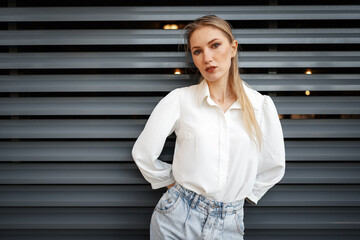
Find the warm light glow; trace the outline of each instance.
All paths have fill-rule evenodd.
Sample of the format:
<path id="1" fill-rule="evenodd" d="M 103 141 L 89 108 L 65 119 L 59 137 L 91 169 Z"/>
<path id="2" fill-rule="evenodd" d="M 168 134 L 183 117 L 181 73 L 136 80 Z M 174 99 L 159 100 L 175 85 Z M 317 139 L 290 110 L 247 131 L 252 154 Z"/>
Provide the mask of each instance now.
<path id="1" fill-rule="evenodd" d="M 305 93 L 305 95 L 309 96 L 310 95 L 310 91 L 308 90 L 306 90 Z"/>
<path id="2" fill-rule="evenodd" d="M 175 74 L 181 74 L 181 70 L 179 69 L 175 69 L 174 75 Z"/>
<path id="3" fill-rule="evenodd" d="M 312 74 L 312 73 L 311 69 L 307 69 L 306 74 Z"/>
<path id="4" fill-rule="evenodd" d="M 172 30 L 178 29 L 179 28 L 177 24 L 167 24 L 163 26 L 163 29 Z"/>

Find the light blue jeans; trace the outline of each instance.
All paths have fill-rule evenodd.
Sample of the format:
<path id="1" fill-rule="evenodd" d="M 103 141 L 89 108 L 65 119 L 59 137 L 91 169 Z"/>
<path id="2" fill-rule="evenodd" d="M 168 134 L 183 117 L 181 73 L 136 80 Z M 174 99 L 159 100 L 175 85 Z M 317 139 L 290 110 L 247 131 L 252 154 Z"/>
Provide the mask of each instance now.
<path id="1" fill-rule="evenodd" d="M 174 186 L 169 189 L 162 195 L 155 208 L 152 215 L 150 225 L 150 239 L 155 240 L 195 240 L 199 239 L 204 240 L 221 240 L 219 239 L 230 240 L 243 239 L 244 232 L 243 211 L 244 200 L 237 201 L 226 203 L 212 200 L 205 197 L 185 188 L 176 182 Z"/>

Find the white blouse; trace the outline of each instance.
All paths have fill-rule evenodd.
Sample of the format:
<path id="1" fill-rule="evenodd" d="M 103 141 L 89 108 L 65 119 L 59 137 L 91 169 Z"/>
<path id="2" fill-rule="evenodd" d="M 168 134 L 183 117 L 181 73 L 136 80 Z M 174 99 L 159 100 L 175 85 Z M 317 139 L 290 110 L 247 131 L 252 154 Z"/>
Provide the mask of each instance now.
<path id="1" fill-rule="evenodd" d="M 152 189 L 161 188 L 176 182 L 186 188 L 213 200 L 227 202 L 234 201 L 246 198 L 255 204 L 268 190 L 282 179 L 285 171 L 285 149 L 282 129 L 276 108 L 272 100 L 269 96 L 261 94 L 244 83 L 245 91 L 254 108 L 256 118 L 260 126 L 263 136 L 263 146 L 261 152 L 257 151 L 257 146 L 249 137 L 242 123 L 242 106 L 236 100 L 225 113 L 210 97 L 208 82 L 204 79 L 201 83 L 173 90 L 160 100 L 152 112 L 143 130 L 137 139 L 132 150 L 132 157 L 145 179 L 151 183 Z M 172 165 L 158 159 L 163 149 L 166 139 L 174 130 L 177 135 Z"/>

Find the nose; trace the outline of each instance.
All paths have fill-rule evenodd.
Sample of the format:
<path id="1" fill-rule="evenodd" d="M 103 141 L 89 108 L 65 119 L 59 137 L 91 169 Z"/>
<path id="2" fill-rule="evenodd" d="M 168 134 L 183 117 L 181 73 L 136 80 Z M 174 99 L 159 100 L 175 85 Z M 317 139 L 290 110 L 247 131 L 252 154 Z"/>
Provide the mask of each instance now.
<path id="1" fill-rule="evenodd" d="M 212 54 L 210 50 L 206 49 L 204 51 L 204 56 L 203 54 L 204 59 L 204 63 L 207 64 L 211 62 L 212 62 Z"/>

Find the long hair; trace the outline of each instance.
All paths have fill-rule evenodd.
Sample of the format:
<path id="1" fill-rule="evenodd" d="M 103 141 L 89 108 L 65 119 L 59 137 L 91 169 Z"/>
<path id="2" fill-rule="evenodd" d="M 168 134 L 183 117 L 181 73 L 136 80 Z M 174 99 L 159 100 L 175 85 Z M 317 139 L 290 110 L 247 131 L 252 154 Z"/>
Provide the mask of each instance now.
<path id="1" fill-rule="evenodd" d="M 228 80 L 231 88 L 235 94 L 237 99 L 242 107 L 243 111 L 243 121 L 247 132 L 251 140 L 253 140 L 257 145 L 259 150 L 260 148 L 261 150 L 262 136 L 260 127 L 255 117 L 254 109 L 246 93 L 243 85 L 243 81 L 240 76 L 238 66 L 238 51 L 236 51 L 236 55 L 231 59 L 231 65 L 229 71 L 229 78 Z M 231 30 L 231 25 L 226 21 L 214 15 L 207 15 L 196 19 L 191 23 L 185 26 L 185 35 L 184 37 L 187 42 L 186 47 L 186 56 L 188 56 L 191 48 L 190 45 L 190 38 L 193 33 L 198 29 L 204 26 L 210 26 L 215 27 L 224 32 L 231 45 L 234 40 L 234 37 Z M 199 83 L 205 79 L 202 76 L 199 80 Z"/>

